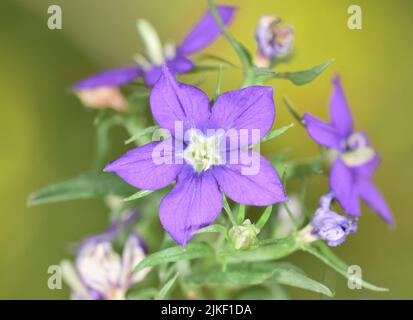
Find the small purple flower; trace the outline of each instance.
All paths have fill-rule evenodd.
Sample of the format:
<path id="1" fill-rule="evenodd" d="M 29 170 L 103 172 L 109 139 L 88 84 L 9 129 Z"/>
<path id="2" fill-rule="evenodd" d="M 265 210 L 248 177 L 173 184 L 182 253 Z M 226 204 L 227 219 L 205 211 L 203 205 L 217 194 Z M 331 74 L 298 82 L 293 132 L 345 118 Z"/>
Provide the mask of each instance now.
<path id="1" fill-rule="evenodd" d="M 162 225 L 175 241 L 184 246 L 192 237 L 195 231 L 212 223 L 221 211 L 223 204 L 222 192 L 236 202 L 249 205 L 265 206 L 287 200 L 277 172 L 266 159 L 247 147 L 260 141 L 272 127 L 275 115 L 275 107 L 273 99 L 273 91 L 272 87 L 254 86 L 225 93 L 218 97 L 211 110 L 208 96 L 198 88 L 178 82 L 166 68 L 151 92 L 150 101 L 153 116 L 161 128 L 165 129 L 172 133 L 170 148 L 162 151 L 164 156 L 172 155 L 184 161 L 163 162 L 156 156 L 157 152 L 168 140 L 150 143 L 132 150 L 108 165 L 104 171 L 116 173 L 128 183 L 138 188 L 146 190 L 162 189 L 176 180 L 176 184 L 170 192 L 161 202 L 159 212 Z M 247 132 L 248 141 L 236 140 L 236 148 L 231 149 L 226 145 L 219 150 L 214 148 L 225 140 L 222 136 L 207 133 L 211 130 L 239 133 L 243 130 Z M 248 163 L 225 161 L 234 154 L 239 155 L 241 159 L 255 159 L 258 165 L 254 174 L 245 174 Z M 174 128 L 181 122 L 189 139 L 181 140 Z M 260 134 L 250 134 L 255 130 Z"/>
<path id="2" fill-rule="evenodd" d="M 326 123 L 309 114 L 304 114 L 303 119 L 307 129 L 308 134 L 318 143 L 338 152 L 338 156 L 333 165 L 330 174 L 330 187 L 335 193 L 336 197 L 347 214 L 358 217 L 360 214 L 360 208 L 359 199 L 363 200 L 389 224 L 393 224 L 393 217 L 385 201 L 372 182 L 372 176 L 379 163 L 379 157 L 372 147 L 364 132 L 355 132 L 353 126 L 353 119 L 338 77 L 333 80 L 334 88 L 330 103 L 330 113 L 331 123 Z"/>
<path id="3" fill-rule="evenodd" d="M 150 39 L 146 39 L 147 51 L 147 56 L 139 55 L 136 63 L 128 66 L 104 71 L 94 75 L 75 84 L 72 88 L 76 91 L 89 90 L 104 87 L 114 88 L 132 82 L 136 79 L 143 76 L 147 84 L 151 86 L 155 84 L 161 74 L 162 65 L 166 64 L 173 74 L 189 72 L 193 67 L 193 62 L 186 57 L 201 50 L 213 42 L 221 33 L 219 26 L 216 23 L 211 13 L 207 12 L 186 37 L 180 45 L 176 47 L 170 45 L 166 46 L 163 51 L 156 34 L 146 22 L 142 20 L 137 23 L 143 28 L 150 29 L 148 32 Z M 218 6 L 217 9 L 219 14 L 226 25 L 230 24 L 234 16 L 235 8 L 228 6 Z"/>
<path id="4" fill-rule="evenodd" d="M 262 16 L 256 29 L 255 37 L 258 47 L 258 55 L 256 58 L 256 64 L 260 67 L 268 67 L 270 63 L 276 56 L 289 54 L 294 41 L 294 31 L 292 27 L 288 25 L 283 25 L 281 19 L 273 16 Z"/>
<path id="5" fill-rule="evenodd" d="M 143 279 L 149 271 L 149 269 L 145 269 L 137 273 L 133 273 L 133 269 L 140 261 L 144 259 L 147 253 L 146 246 L 140 237 L 135 233 L 131 233 L 124 244 L 122 256 L 113 250 L 112 242 L 118 234 L 129 222 L 125 221 L 122 222 L 112 225 L 110 229 L 105 233 L 90 237 L 83 240 L 78 247 L 74 267 L 71 262 L 65 261 L 61 263 L 64 278 L 72 290 L 72 298 L 79 300 L 104 300 L 125 299 L 126 292 L 132 286 Z"/>
<path id="6" fill-rule="evenodd" d="M 315 214 L 311 223 L 312 229 L 311 233 L 319 239 L 326 241 L 329 246 L 336 246 L 344 242 L 348 234 L 355 233 L 357 230 L 357 225 L 355 220 L 350 220 L 345 217 L 338 214 L 330 209 L 330 206 L 333 199 L 333 194 L 331 193 L 323 196 L 320 200 L 320 207 L 316 210 Z"/>

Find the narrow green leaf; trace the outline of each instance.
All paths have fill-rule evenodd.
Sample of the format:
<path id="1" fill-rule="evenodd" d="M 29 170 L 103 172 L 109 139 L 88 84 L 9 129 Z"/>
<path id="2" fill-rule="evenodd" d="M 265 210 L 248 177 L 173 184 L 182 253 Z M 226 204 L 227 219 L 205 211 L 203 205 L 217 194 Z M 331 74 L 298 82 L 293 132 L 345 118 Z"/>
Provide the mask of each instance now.
<path id="1" fill-rule="evenodd" d="M 316 250 L 316 248 L 310 245 L 301 245 L 301 249 L 311 254 L 316 257 L 324 263 L 343 276 L 348 279 L 351 276 L 348 272 L 348 266 L 344 263 L 337 257 L 335 255 L 329 248 L 328 251 L 325 247 L 323 251 Z M 384 292 L 389 289 L 376 286 L 368 282 L 361 279 L 361 285 L 365 288 L 374 291 Z"/>
<path id="2" fill-rule="evenodd" d="M 179 274 L 180 273 L 176 273 L 174 277 L 167 282 L 165 284 L 161 289 L 157 295 L 155 296 L 155 300 L 164 300 L 167 296 L 170 291 L 178 278 Z"/>
<path id="3" fill-rule="evenodd" d="M 158 125 L 154 125 L 156 126 L 151 126 L 144 129 L 138 132 L 131 137 L 129 139 L 125 141 L 125 144 L 129 144 L 137 140 L 143 136 L 147 135 L 152 133 L 160 128 Z"/>
<path id="4" fill-rule="evenodd" d="M 273 207 L 272 206 L 268 206 L 263 213 L 256 224 L 256 227 L 261 230 L 265 225 L 270 217 L 270 216 L 272 212 Z"/>
<path id="5" fill-rule="evenodd" d="M 322 284 L 317 281 L 310 278 L 303 273 L 296 270 L 296 269 L 291 268 L 289 269 L 279 269 L 275 271 L 274 277 L 276 281 L 280 284 L 287 285 L 304 289 L 323 294 L 330 297 L 334 295 L 333 291 L 326 286 Z"/>
<path id="6" fill-rule="evenodd" d="M 262 241 L 256 246 L 250 249 L 246 250 L 224 250 L 218 253 L 218 257 L 226 261 L 231 262 L 253 262 L 262 261 L 277 260 L 289 255 L 294 252 L 299 248 L 294 236 L 290 236 L 290 237 L 282 239 L 272 240 L 268 242 L 266 241 Z"/>
<path id="7" fill-rule="evenodd" d="M 224 210 L 227 214 L 230 220 L 233 225 L 234 226 L 238 225 L 237 224 L 232 212 L 232 211 L 228 202 L 226 199 L 225 195 L 223 199 L 224 200 L 223 203 Z"/>
<path id="8" fill-rule="evenodd" d="M 246 206 L 241 204 L 238 206 L 237 219 L 238 224 L 244 223 L 242 222 L 245 220 L 245 216 Z"/>
<path id="9" fill-rule="evenodd" d="M 302 118 L 302 117 L 298 112 L 292 102 L 285 96 L 283 96 L 283 101 L 287 109 L 300 125 L 305 126 L 303 123 Z"/>
<path id="10" fill-rule="evenodd" d="M 141 270 L 146 267 L 153 266 L 164 264 L 170 262 L 174 262 L 182 260 L 190 260 L 194 259 L 212 257 L 214 254 L 212 247 L 208 244 L 204 242 L 194 242 L 190 243 L 183 248 L 179 246 L 176 246 L 159 251 L 149 255 L 143 260 L 135 267 L 134 272 L 137 272 Z"/>
<path id="11" fill-rule="evenodd" d="M 269 70 L 271 69 L 255 68 L 256 77 L 257 76 L 267 80 L 274 78 L 285 79 L 289 80 L 296 85 L 303 85 L 308 83 L 312 81 L 320 75 L 320 74 L 335 60 L 331 59 L 327 61 L 308 70 L 303 71 L 291 72 L 276 72 Z"/>
<path id="12" fill-rule="evenodd" d="M 31 195 L 28 200 L 28 205 L 31 206 L 47 203 L 79 199 L 102 197 L 110 195 L 125 196 L 132 193 L 136 189 L 125 182 L 116 175 L 107 173 L 86 173 L 76 177 L 48 186 Z"/>
<path id="13" fill-rule="evenodd" d="M 218 97 L 221 93 L 222 77 L 222 66 L 221 64 L 219 70 L 218 68 L 217 77 L 217 81 L 214 93 L 212 100 L 214 102 Z"/>
<path id="14" fill-rule="evenodd" d="M 227 230 L 224 226 L 216 224 L 213 224 L 198 230 L 195 234 L 212 233 L 220 233 L 226 237 L 227 237 Z"/>
<path id="15" fill-rule="evenodd" d="M 186 279 L 187 282 L 199 285 L 206 284 L 222 285 L 224 283 L 238 286 L 242 285 L 256 285 L 261 284 L 272 277 L 278 283 L 301 288 L 331 296 L 333 295 L 332 291 L 324 285 L 306 276 L 300 269 L 289 263 L 283 263 L 265 262 L 263 263 L 246 263 L 230 264 L 226 266 L 225 270 L 220 266 L 215 266 L 209 271 L 190 275 Z"/>
<path id="16" fill-rule="evenodd" d="M 267 135 L 265 135 L 261 141 L 261 142 L 265 142 L 275 138 L 283 134 L 289 129 L 293 127 L 295 125 L 292 123 L 288 125 L 277 129 L 269 132 Z"/>
<path id="17" fill-rule="evenodd" d="M 141 190 L 122 200 L 126 202 L 129 201 L 136 200 L 144 197 L 154 192 L 154 190 Z"/>

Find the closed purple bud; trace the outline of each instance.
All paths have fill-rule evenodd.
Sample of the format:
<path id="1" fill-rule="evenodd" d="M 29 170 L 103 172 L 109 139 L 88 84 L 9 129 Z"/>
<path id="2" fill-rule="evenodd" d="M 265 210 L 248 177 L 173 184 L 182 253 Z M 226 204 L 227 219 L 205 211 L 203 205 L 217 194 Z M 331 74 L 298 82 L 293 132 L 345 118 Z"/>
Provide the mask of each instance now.
<path id="1" fill-rule="evenodd" d="M 292 27 L 288 25 L 283 25 L 281 19 L 273 16 L 262 16 L 256 29 L 255 37 L 258 47 L 258 54 L 255 61 L 258 67 L 268 67 L 271 61 L 278 55 L 286 55 L 290 52 L 294 39 L 294 31 Z"/>

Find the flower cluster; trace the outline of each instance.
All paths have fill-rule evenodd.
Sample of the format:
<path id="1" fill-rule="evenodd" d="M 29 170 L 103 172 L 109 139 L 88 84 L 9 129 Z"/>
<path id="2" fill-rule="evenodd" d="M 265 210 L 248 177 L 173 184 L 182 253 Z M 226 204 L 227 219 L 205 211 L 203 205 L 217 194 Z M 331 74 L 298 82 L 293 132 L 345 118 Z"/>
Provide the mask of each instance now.
<path id="1" fill-rule="evenodd" d="M 151 269 L 159 273 L 146 292 L 150 298 L 166 298 L 175 282 L 179 277 L 181 294 L 188 297 L 203 297 L 203 291 L 193 285 L 228 282 L 247 289 L 271 279 L 281 284 L 293 285 L 331 296 L 332 291 L 289 264 L 272 263 L 299 250 L 312 254 L 345 276 L 345 264 L 341 264 L 328 247 L 342 244 L 348 235 L 356 232 L 362 199 L 389 224 L 394 223 L 391 212 L 372 180 L 380 159 L 364 132 L 355 131 L 352 116 L 338 77 L 333 80 L 334 89 L 330 101 L 330 122 L 325 122 L 307 113 L 301 116 L 286 99 L 288 109 L 315 142 L 326 148 L 310 161 L 287 161 L 280 151 L 266 158 L 259 153 L 260 144 L 285 133 L 292 125 L 273 129 L 276 113 L 273 88 L 265 83 L 274 78 L 289 80 L 298 86 L 312 81 L 328 66 L 328 62 L 305 71 L 291 72 L 274 71 L 286 56 L 290 56 L 294 39 L 294 29 L 274 16 L 262 16 L 254 33 L 258 49 L 255 58 L 227 29 L 234 17 L 235 9 L 229 6 L 215 6 L 214 1 L 209 0 L 210 9 L 180 44 L 163 46 L 154 28 L 146 20 L 138 19 L 137 28 L 145 45 L 145 52 L 135 56 L 135 64 L 101 72 L 75 84 L 72 89 L 86 106 L 113 110 L 100 110 L 96 119 L 99 168 L 94 172 L 90 172 L 46 188 L 30 198 L 32 204 L 79 198 L 105 197 L 112 218 L 117 217 L 107 232 L 84 239 L 77 248 L 74 262 L 65 261 L 61 263 L 64 279 L 70 287 L 73 299 L 125 299 Z M 208 69 L 219 71 L 216 89 L 211 98 L 198 87 L 184 83 L 176 76 L 198 69 L 197 61 L 187 58 L 209 45 L 222 33 L 240 59 L 244 79 L 238 89 L 221 93 L 222 65 L 234 66 L 221 57 L 214 57 L 220 64 Z M 305 197 L 308 186 L 304 183 L 288 185 L 292 179 L 303 182 L 310 176 L 319 174 L 328 162 L 329 185 L 315 210 L 308 209 Z M 114 160 L 110 159 L 109 128 L 113 125 L 120 125 L 132 136 L 127 142 L 135 142 L 136 146 Z M 133 82 L 142 77 L 147 85 L 130 88 L 144 97 L 136 109 L 122 86 Z M 138 222 L 135 214 L 127 214 L 133 207 L 148 210 Z M 163 199 L 151 194 L 169 187 Z M 331 206 L 336 200 L 343 208 L 343 215 Z M 140 235 L 149 243 L 150 254 Z M 368 284 L 374 291 L 384 289 Z M 261 215 L 255 220 L 257 211 L 262 211 Z"/>

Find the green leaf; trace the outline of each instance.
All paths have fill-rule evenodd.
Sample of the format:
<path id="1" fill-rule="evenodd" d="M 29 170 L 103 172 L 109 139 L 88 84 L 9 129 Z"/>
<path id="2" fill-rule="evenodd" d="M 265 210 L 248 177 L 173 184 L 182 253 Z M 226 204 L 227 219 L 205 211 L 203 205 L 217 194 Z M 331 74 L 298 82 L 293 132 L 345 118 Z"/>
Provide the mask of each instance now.
<path id="1" fill-rule="evenodd" d="M 236 226 L 237 224 L 232 212 L 232 211 L 228 202 L 225 196 L 224 195 L 223 202 L 223 206 L 224 210 L 227 214 L 233 226 Z"/>
<path id="2" fill-rule="evenodd" d="M 268 220 L 272 212 L 273 207 L 272 206 L 268 206 L 263 213 L 256 224 L 256 227 L 261 230 L 264 227 Z"/>
<path id="3" fill-rule="evenodd" d="M 175 283 L 178 278 L 179 274 L 180 273 L 176 273 L 174 277 L 167 282 L 165 284 L 161 289 L 157 295 L 155 296 L 155 300 L 161 300 L 165 299 Z"/>
<path id="4" fill-rule="evenodd" d="M 273 240 L 267 241 L 261 241 L 258 245 L 247 250 L 238 251 L 232 250 L 224 250 L 218 253 L 218 257 L 223 259 L 224 261 L 233 262 L 252 262 L 274 260 L 280 259 L 284 257 L 289 255 L 294 252 L 299 248 L 294 236 L 292 236 L 282 239 Z"/>
<path id="5" fill-rule="evenodd" d="M 324 263 L 346 278 L 349 279 L 352 275 L 348 273 L 348 266 L 342 261 L 328 248 L 325 245 L 322 250 L 318 250 L 318 249 L 310 245 L 301 245 L 301 249 L 311 254 L 316 257 Z M 389 290 L 386 288 L 379 287 L 361 279 L 361 285 L 365 288 L 373 291 L 377 291 L 382 292 Z M 316 246 L 320 246 L 319 242 Z"/>
<path id="6" fill-rule="evenodd" d="M 201 258 L 206 258 L 214 256 L 214 252 L 211 246 L 204 242 L 195 242 L 187 244 L 184 248 L 176 246 L 159 251 L 149 255 L 143 260 L 135 267 L 134 272 L 137 272 L 141 270 L 146 267 L 155 266 L 163 264 L 170 262 L 174 262 L 182 260 L 189 260 Z"/>
<path id="7" fill-rule="evenodd" d="M 156 126 L 151 126 L 144 129 L 138 132 L 131 137 L 129 139 L 125 141 L 125 144 L 129 144 L 137 140 L 143 136 L 147 135 L 152 133 L 160 128 L 158 125 L 154 125 Z"/>
<path id="8" fill-rule="evenodd" d="M 308 83 L 312 81 L 320 75 L 320 74 L 335 60 L 331 59 L 327 61 L 308 70 L 303 71 L 291 72 L 275 72 L 269 69 L 255 68 L 255 72 L 257 77 L 261 77 L 263 81 L 276 78 L 281 79 L 285 79 L 289 80 L 296 85 L 303 85 Z"/>
<path id="9" fill-rule="evenodd" d="M 132 193 L 136 189 L 125 182 L 117 176 L 113 174 L 103 173 L 86 173 L 76 177 L 48 186 L 31 195 L 28 200 L 28 205 L 31 206 L 47 203 L 79 199 L 83 199 L 100 197 L 104 197 L 110 195 L 114 195 L 122 197 Z"/>
<path id="10" fill-rule="evenodd" d="M 213 284 L 221 285 L 224 283 L 239 286 L 248 285 L 256 285 L 261 284 L 272 277 L 277 283 L 302 288 L 329 296 L 333 295 L 332 291 L 324 285 L 306 276 L 300 269 L 289 263 L 282 263 L 266 262 L 264 263 L 252 263 L 230 264 L 226 266 L 225 270 L 220 266 L 216 266 L 209 271 L 193 274 L 186 278 L 187 282 L 199 285 L 206 284 L 210 285 Z"/>
<path id="11" fill-rule="evenodd" d="M 276 270 L 274 276 L 275 280 L 280 284 L 296 287 L 323 294 L 330 297 L 334 295 L 333 291 L 326 286 L 322 284 L 317 281 L 310 278 L 303 273 L 292 268 L 290 269 L 282 269 Z"/>
<path id="12" fill-rule="evenodd" d="M 144 197 L 154 192 L 156 190 L 141 190 L 122 200 L 126 202 L 129 201 L 136 200 Z"/>
<path id="13" fill-rule="evenodd" d="M 293 104 L 287 97 L 283 96 L 283 101 L 288 111 L 289 111 L 299 124 L 305 127 L 305 126 L 302 120 L 302 117 L 298 112 Z"/>
<path id="14" fill-rule="evenodd" d="M 217 77 L 217 81 L 216 86 L 212 100 L 213 102 L 217 99 L 221 92 L 222 78 L 222 65 L 220 65 L 220 68 L 218 70 Z"/>
<path id="15" fill-rule="evenodd" d="M 242 222 L 245 220 L 245 216 L 246 206 L 241 204 L 238 206 L 237 219 L 238 224 L 244 223 Z"/>
<path id="16" fill-rule="evenodd" d="M 227 230 L 224 226 L 216 224 L 213 224 L 198 230 L 195 234 L 212 233 L 220 233 L 226 237 L 228 236 Z"/>
<path id="17" fill-rule="evenodd" d="M 286 132 L 286 131 L 294 126 L 294 124 L 292 123 L 288 125 L 277 129 L 269 132 L 267 135 L 265 135 L 261 141 L 261 142 L 265 142 L 275 138 L 281 135 Z"/>

